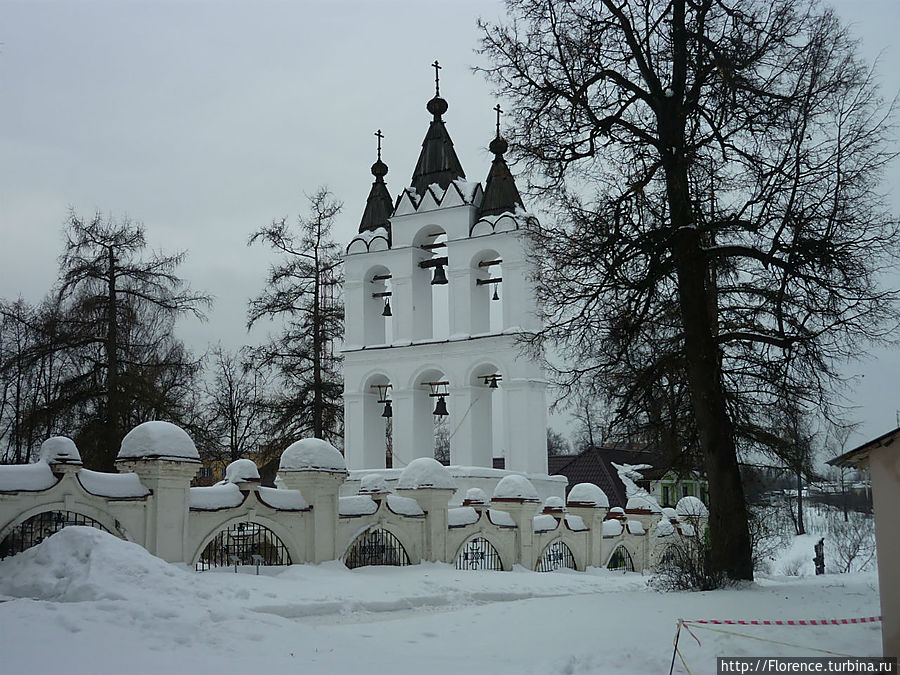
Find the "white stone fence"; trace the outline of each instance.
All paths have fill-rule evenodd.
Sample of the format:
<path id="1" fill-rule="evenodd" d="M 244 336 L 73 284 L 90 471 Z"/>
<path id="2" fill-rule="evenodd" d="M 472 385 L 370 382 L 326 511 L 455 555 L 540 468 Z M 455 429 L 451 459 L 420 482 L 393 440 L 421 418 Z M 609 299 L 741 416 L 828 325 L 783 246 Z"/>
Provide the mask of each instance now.
<path id="1" fill-rule="evenodd" d="M 164 560 L 198 566 L 309 563 L 340 559 L 350 567 L 371 564 L 416 564 L 423 560 L 448 562 L 464 569 L 510 569 L 516 564 L 541 571 L 565 567 L 583 571 L 588 566 L 652 571 L 667 547 L 697 535 L 685 516 L 702 515 L 689 497 L 679 503 L 679 511 L 658 509 L 652 501 L 638 500 L 640 508 L 610 509 L 601 488 L 585 483 L 572 488 L 567 502 L 552 496 L 542 504 L 529 480 L 513 473 L 499 482 L 490 501 L 481 489 L 471 489 L 461 507 L 447 504 L 457 488 L 446 469 L 430 457 L 415 460 L 404 470 L 393 492 L 386 492 L 383 479 L 376 475 L 362 481 L 357 496 L 339 497 L 340 488 L 348 475 L 341 453 L 322 440 L 306 439 L 293 444 L 282 455 L 276 488 L 261 487 L 255 465 L 248 459 L 230 464 L 224 482 L 211 487 L 190 488 L 190 482 L 201 465 L 195 446 L 184 431 L 166 422 L 149 422 L 136 427 L 123 440 L 114 475 L 83 469 L 75 443 L 61 436 L 45 442 L 38 464 L 0 466 L 0 557 L 17 553 L 68 524 L 93 525 L 140 545 Z"/>

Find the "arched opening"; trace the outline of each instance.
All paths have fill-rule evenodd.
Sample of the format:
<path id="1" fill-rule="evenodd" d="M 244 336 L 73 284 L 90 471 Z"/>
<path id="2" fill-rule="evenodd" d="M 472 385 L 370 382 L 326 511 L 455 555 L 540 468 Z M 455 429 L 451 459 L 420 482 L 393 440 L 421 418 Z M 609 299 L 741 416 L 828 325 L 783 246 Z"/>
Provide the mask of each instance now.
<path id="1" fill-rule="evenodd" d="M 471 290 L 472 334 L 499 333 L 504 329 L 503 320 L 503 299 L 505 295 L 503 288 L 502 259 L 495 250 L 485 250 L 476 255 L 471 261 L 473 283 Z"/>
<path id="2" fill-rule="evenodd" d="M 612 553 L 607 564 L 607 568 L 611 570 L 617 570 L 634 572 L 635 570 L 633 560 L 631 555 L 625 547 L 620 545 Z"/>
<path id="3" fill-rule="evenodd" d="M 350 569 L 366 566 L 380 565 L 393 566 L 405 566 L 411 564 L 407 552 L 397 537 L 387 530 L 382 528 L 376 528 L 365 532 L 355 539 L 347 551 L 343 560 L 344 564 Z"/>
<path id="4" fill-rule="evenodd" d="M 366 468 L 393 468 L 393 428 L 392 424 L 393 410 L 392 393 L 393 385 L 385 375 L 380 374 L 369 377 L 364 388 L 362 437 L 365 444 L 363 461 Z"/>
<path id="5" fill-rule="evenodd" d="M 365 279 L 364 316 L 364 337 L 366 346 L 389 344 L 393 341 L 393 315 L 391 275 L 390 271 L 384 266 L 376 266 L 369 270 Z"/>
<path id="6" fill-rule="evenodd" d="M 502 571 L 503 567 L 501 558 L 495 547 L 484 537 L 472 537 L 461 548 L 456 560 L 456 570 L 491 570 Z"/>
<path id="7" fill-rule="evenodd" d="M 241 565 L 279 566 L 292 564 L 289 551 L 280 538 L 271 530 L 263 525 L 250 521 L 243 521 L 234 524 L 218 532 L 203 550 L 195 566 L 197 572 L 213 568 Z"/>
<path id="8" fill-rule="evenodd" d="M 449 335 L 449 283 L 447 272 L 449 263 L 446 232 L 437 225 L 431 225 L 422 229 L 414 239 L 413 246 L 421 249 L 421 255 L 413 274 L 413 340 L 446 339 Z"/>
<path id="9" fill-rule="evenodd" d="M 46 511 L 34 515 L 12 529 L 0 543 L 0 559 L 17 554 L 40 543 L 46 538 L 68 526 L 87 526 L 96 528 L 108 533 L 111 531 L 94 519 L 76 512 L 66 511 Z"/>
<path id="10" fill-rule="evenodd" d="M 502 428 L 503 418 L 502 414 L 503 408 L 502 398 L 503 394 L 503 375 L 499 367 L 493 362 L 484 362 L 472 370 L 469 377 L 469 398 L 466 415 L 470 417 L 471 437 L 470 441 L 472 456 L 470 462 L 476 466 L 492 467 L 494 454 L 502 450 L 502 440 L 504 436 Z"/>
<path id="11" fill-rule="evenodd" d="M 413 405 L 414 451 L 415 457 L 431 456 L 444 464 L 449 464 L 451 450 L 451 432 L 449 423 L 450 403 L 449 389 L 451 384 L 442 371 L 435 369 L 430 369 L 421 373 L 413 384 Z M 411 459 L 402 458 L 405 464 Z"/>
<path id="12" fill-rule="evenodd" d="M 562 541 L 558 539 L 549 544 L 545 549 L 539 559 L 535 569 L 539 572 L 548 572 L 563 568 L 575 570 L 576 566 L 574 557 L 568 546 Z"/>

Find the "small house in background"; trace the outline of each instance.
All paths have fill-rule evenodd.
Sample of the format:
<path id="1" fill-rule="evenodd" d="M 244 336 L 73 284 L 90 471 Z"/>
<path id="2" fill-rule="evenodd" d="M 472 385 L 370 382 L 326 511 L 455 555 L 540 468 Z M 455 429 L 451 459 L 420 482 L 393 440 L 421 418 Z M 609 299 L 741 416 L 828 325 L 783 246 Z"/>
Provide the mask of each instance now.
<path id="1" fill-rule="evenodd" d="M 871 479 L 874 507 L 879 586 L 882 614 L 882 631 L 883 657 L 900 657 L 900 581 L 897 574 L 900 569 L 900 505 L 900 428 L 897 428 L 844 454 L 829 461 L 832 466 L 868 469 Z"/>
<path id="2" fill-rule="evenodd" d="M 681 475 L 665 468 L 663 460 L 658 453 L 648 450 L 633 450 L 625 448 L 593 447 L 585 450 L 577 455 L 553 456 L 548 458 L 548 474 L 568 477 L 568 489 L 577 484 L 587 482 L 596 484 L 607 494 L 611 507 L 625 507 L 627 502 L 625 487 L 612 464 L 647 464 L 654 468 L 640 471 L 645 479 L 636 483 L 655 497 L 661 507 L 674 507 L 679 499 L 688 496 L 698 497 L 708 506 L 708 484 L 704 474 L 694 470 L 686 471 Z"/>

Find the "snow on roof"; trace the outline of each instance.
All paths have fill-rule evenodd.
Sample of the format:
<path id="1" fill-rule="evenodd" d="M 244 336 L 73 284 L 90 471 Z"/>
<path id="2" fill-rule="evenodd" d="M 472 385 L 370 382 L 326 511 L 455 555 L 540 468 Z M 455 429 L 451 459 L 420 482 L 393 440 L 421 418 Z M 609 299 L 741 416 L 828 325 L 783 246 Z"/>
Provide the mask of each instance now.
<path id="1" fill-rule="evenodd" d="M 452 476 L 445 466 L 431 457 L 421 457 L 411 461 L 399 476 L 397 487 L 401 489 L 421 489 L 425 488 L 438 489 L 456 489 L 456 484 Z"/>
<path id="2" fill-rule="evenodd" d="M 459 190 L 465 203 L 470 204 L 473 202 L 477 188 L 481 185 L 478 181 L 471 182 L 464 179 L 455 179 L 453 182 Z"/>
<path id="3" fill-rule="evenodd" d="M 600 487 L 592 483 L 585 482 L 577 484 L 570 490 L 567 500 L 569 505 L 582 504 L 592 506 L 596 508 L 609 508 L 609 501 L 607 496 Z"/>
<path id="4" fill-rule="evenodd" d="M 676 512 L 679 517 L 709 517 L 709 511 L 699 498 L 692 496 L 684 496 L 676 503 Z"/>
<path id="5" fill-rule="evenodd" d="M 81 464 L 82 462 L 79 450 L 73 440 L 64 436 L 57 436 L 46 439 L 40 447 L 40 459 L 49 464 L 61 463 L 70 464 Z"/>
<path id="6" fill-rule="evenodd" d="M 663 537 L 671 535 L 675 532 L 675 528 L 673 524 L 668 519 L 664 518 L 657 523 L 656 528 L 656 533 L 658 537 Z"/>
<path id="7" fill-rule="evenodd" d="M 565 522 L 569 529 L 576 531 L 585 531 L 589 529 L 585 523 L 582 517 L 577 515 L 567 514 L 565 517 Z"/>
<path id="8" fill-rule="evenodd" d="M 0 466 L 0 492 L 27 491 L 40 491 L 48 489 L 57 483 L 57 479 L 46 462 L 40 461 L 34 464 L 20 465 L 10 465 Z"/>
<path id="9" fill-rule="evenodd" d="M 688 523 L 679 523 L 679 529 L 680 533 L 684 536 L 693 537 L 697 533 L 693 525 Z"/>
<path id="10" fill-rule="evenodd" d="M 488 509 L 488 515 L 489 519 L 492 524 L 502 527 L 516 527 L 516 523 L 510 514 L 505 511 L 494 509 Z"/>
<path id="11" fill-rule="evenodd" d="M 228 464 L 225 470 L 225 481 L 231 483 L 257 481 L 261 480 L 256 463 L 249 459 L 239 459 Z"/>
<path id="12" fill-rule="evenodd" d="M 448 527 L 460 527 L 476 523 L 479 519 L 479 514 L 472 506 L 465 506 L 461 507 L 448 509 Z"/>
<path id="13" fill-rule="evenodd" d="M 487 504 L 489 500 L 484 490 L 480 488 L 474 487 L 468 489 L 465 496 L 465 501 L 470 503 L 479 504 Z"/>
<path id="14" fill-rule="evenodd" d="M 344 458 L 336 448 L 326 441 L 316 438 L 307 438 L 294 442 L 282 453 L 279 467 L 279 471 L 304 471 L 308 470 L 332 472 L 346 472 L 346 464 Z"/>
<path id="15" fill-rule="evenodd" d="M 540 514 L 533 517 L 533 528 L 534 532 L 543 532 L 555 530 L 559 526 L 559 521 L 553 516 L 549 514 Z"/>
<path id="16" fill-rule="evenodd" d="M 393 512 L 400 515 L 415 517 L 425 515 L 422 509 L 414 499 L 393 494 L 387 495 L 387 506 Z"/>
<path id="17" fill-rule="evenodd" d="M 561 497 L 553 495 L 546 498 L 544 501 L 543 505 L 545 509 L 561 510 L 565 510 L 565 503 Z"/>
<path id="18" fill-rule="evenodd" d="M 87 469 L 80 469 L 76 476 L 84 489 L 93 495 L 115 499 L 139 498 L 151 494 L 151 490 L 142 484 L 137 474 L 133 473 L 110 473 L 98 472 Z"/>
<path id="19" fill-rule="evenodd" d="M 494 488 L 493 499 L 513 499 L 527 501 L 539 501 L 539 495 L 531 482 L 523 476 L 514 474 L 510 474 L 501 479 Z"/>
<path id="20" fill-rule="evenodd" d="M 621 521 L 615 519 L 602 521 L 602 537 L 613 537 L 621 535 L 623 531 L 623 526 Z"/>
<path id="21" fill-rule="evenodd" d="M 190 508 L 196 510 L 217 510 L 237 507 L 243 503 L 245 497 L 236 484 L 230 483 L 221 483 L 216 485 L 207 487 L 194 487 L 190 488 L 189 500 Z"/>
<path id="22" fill-rule="evenodd" d="M 619 516 L 624 517 L 625 513 L 624 509 L 621 507 L 614 507 L 609 510 L 609 515 L 619 517 Z"/>
<path id="23" fill-rule="evenodd" d="M 151 421 L 140 424 L 123 437 L 117 460 L 138 459 L 163 459 L 173 461 L 190 461 L 199 462 L 199 454 L 190 436 L 181 428 L 171 423 L 163 421 Z"/>
<path id="24" fill-rule="evenodd" d="M 260 487 L 258 490 L 258 497 L 261 502 L 274 509 L 284 511 L 297 511 L 309 509 L 309 505 L 303 497 L 300 491 L 295 489 Z"/>
<path id="25" fill-rule="evenodd" d="M 629 498 L 626 504 L 626 511 L 648 511 L 652 513 L 661 513 L 661 508 L 654 498 L 650 495 L 636 495 Z"/>
<path id="26" fill-rule="evenodd" d="M 641 535 L 646 534 L 646 530 L 641 522 L 637 520 L 627 520 L 627 528 L 629 533 L 635 535 Z"/>
<path id="27" fill-rule="evenodd" d="M 369 474 L 361 477 L 359 488 L 358 490 L 359 494 L 376 494 L 388 492 L 384 476 L 377 474 Z"/>
<path id="28" fill-rule="evenodd" d="M 664 507 L 661 511 L 663 517 L 670 520 L 673 519 L 678 519 L 677 515 L 676 510 L 670 507 Z"/>
<path id="29" fill-rule="evenodd" d="M 338 508 L 340 516 L 358 516 L 374 514 L 378 509 L 378 504 L 369 495 L 358 495 L 354 496 L 339 497 L 339 504 Z"/>

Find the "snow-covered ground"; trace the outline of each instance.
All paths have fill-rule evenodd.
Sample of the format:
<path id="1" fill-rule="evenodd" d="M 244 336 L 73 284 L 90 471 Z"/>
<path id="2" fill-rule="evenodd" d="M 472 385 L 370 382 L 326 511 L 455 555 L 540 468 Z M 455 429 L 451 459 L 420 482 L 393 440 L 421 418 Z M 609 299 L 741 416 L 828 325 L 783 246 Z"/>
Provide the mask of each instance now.
<path id="1" fill-rule="evenodd" d="M 790 619 L 864 617 L 880 614 L 875 573 L 763 578 L 743 589 L 698 593 L 658 593 L 647 588 L 645 576 L 606 571 L 536 573 L 520 569 L 509 572 L 461 572 L 441 563 L 401 568 L 361 568 L 349 572 L 341 563 L 270 568 L 257 577 L 252 569 L 197 573 L 181 565 L 166 564 L 138 547 L 91 528 L 69 527 L 22 554 L 0 561 L 0 672 L 12 674 L 213 673 L 224 675 L 253 673 L 490 674 L 668 673 L 677 619 Z M 880 656 L 880 623 L 845 626 L 735 628 L 733 632 L 851 655 Z M 682 632 L 680 646 L 692 673 L 715 673 L 715 655 L 818 655 L 810 650 L 697 629 L 700 644 Z"/>

